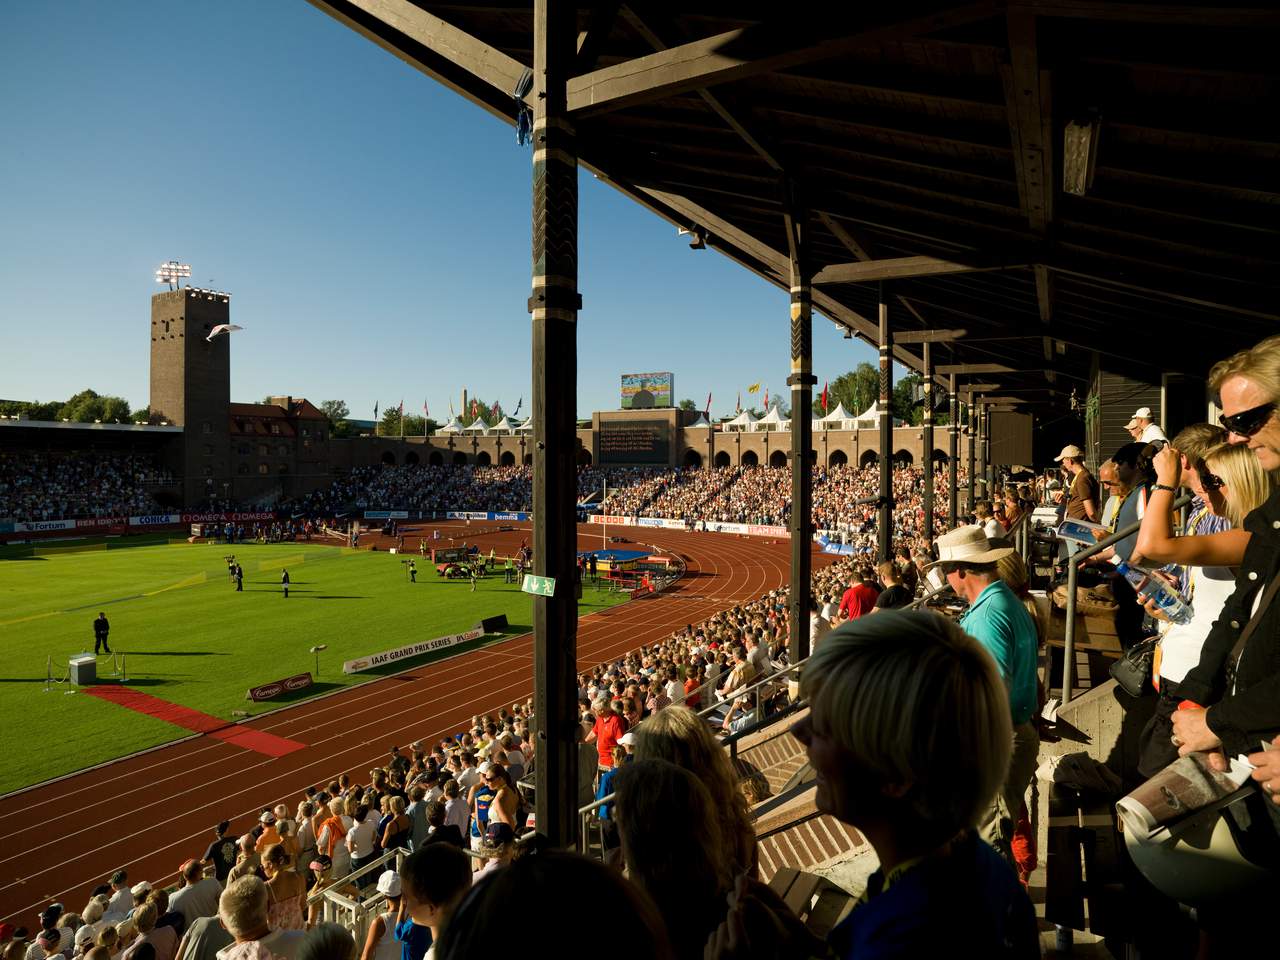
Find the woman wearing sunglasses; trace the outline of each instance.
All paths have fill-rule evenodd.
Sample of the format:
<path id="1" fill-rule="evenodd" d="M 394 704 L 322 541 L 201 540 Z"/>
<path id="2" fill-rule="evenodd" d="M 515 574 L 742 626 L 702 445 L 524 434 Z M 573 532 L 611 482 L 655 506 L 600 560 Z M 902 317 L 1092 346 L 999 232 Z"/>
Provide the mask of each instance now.
<path id="1" fill-rule="evenodd" d="M 1181 687 L 1185 698 L 1204 707 L 1181 709 L 1174 713 L 1172 741 L 1181 754 L 1204 751 L 1216 767 L 1225 767 L 1225 758 L 1247 753 L 1259 769 L 1254 771 L 1268 795 L 1280 792 L 1280 780 L 1270 780 L 1272 769 L 1260 749 L 1280 731 L 1280 601 L 1275 598 L 1280 589 L 1280 493 L 1273 493 L 1264 504 L 1245 517 L 1243 526 L 1251 535 L 1238 571 L 1235 589 L 1206 639 L 1199 663 L 1188 673 Z M 1213 367 L 1209 386 L 1219 393 L 1223 412 L 1221 420 L 1231 443 L 1247 446 L 1265 472 L 1280 469 L 1280 416 L 1276 415 L 1280 392 L 1280 336 L 1273 336 Z M 1280 829 L 1280 805 L 1271 805 L 1274 824 Z"/>
<path id="2" fill-rule="evenodd" d="M 1160 694 L 1156 711 L 1143 732 L 1139 771 L 1149 778 L 1178 757 L 1177 747 L 1172 743 L 1172 715 L 1182 700 L 1181 684 L 1187 673 L 1199 662 L 1206 637 L 1235 588 L 1237 570 L 1242 563 L 1251 534 L 1240 528 L 1245 516 L 1263 504 L 1271 493 L 1271 480 L 1252 453 L 1241 445 L 1225 444 L 1226 430 L 1203 422 L 1186 428 L 1153 459 L 1157 478 L 1138 539 L 1138 551 L 1149 561 L 1180 564 L 1182 572 L 1175 586 L 1193 603 L 1193 618 L 1189 623 L 1168 625 L 1164 628 L 1153 666 L 1153 682 Z M 1194 496 L 1185 536 L 1173 537 L 1173 505 L 1179 485 L 1189 488 Z M 1164 619 L 1149 601 L 1146 609 L 1157 619 Z"/>

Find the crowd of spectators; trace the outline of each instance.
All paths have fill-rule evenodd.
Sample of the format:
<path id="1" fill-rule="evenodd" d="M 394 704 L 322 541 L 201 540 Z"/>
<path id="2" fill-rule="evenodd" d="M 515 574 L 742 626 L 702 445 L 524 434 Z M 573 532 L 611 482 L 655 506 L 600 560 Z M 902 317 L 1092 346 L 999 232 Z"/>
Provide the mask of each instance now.
<path id="1" fill-rule="evenodd" d="M 160 509 L 148 487 L 174 482 L 172 475 L 147 458 L 133 455 L 78 454 L 60 454 L 36 452 L 0 452 L 0 518 L 28 521 L 127 516 L 154 513 Z"/>

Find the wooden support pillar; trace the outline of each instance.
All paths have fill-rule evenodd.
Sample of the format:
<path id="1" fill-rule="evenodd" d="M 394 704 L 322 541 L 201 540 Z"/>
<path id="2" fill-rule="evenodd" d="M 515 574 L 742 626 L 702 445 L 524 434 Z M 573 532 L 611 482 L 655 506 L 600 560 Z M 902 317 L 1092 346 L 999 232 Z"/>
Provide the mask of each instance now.
<path id="1" fill-rule="evenodd" d="M 985 467 L 984 475 L 987 481 L 984 493 L 986 499 L 994 499 L 995 468 L 991 458 L 991 411 L 985 403 L 982 411 L 983 421 L 983 460 Z"/>
<path id="2" fill-rule="evenodd" d="M 879 493 L 880 501 L 877 518 L 878 559 L 882 561 L 893 558 L 893 512 L 894 508 L 892 482 L 893 429 L 892 410 L 892 336 L 890 328 L 887 284 L 881 281 L 878 285 L 879 299 L 878 311 L 879 327 L 879 382 L 880 486 Z"/>
<path id="3" fill-rule="evenodd" d="M 934 467 L 933 454 L 934 432 L 933 415 L 931 342 L 927 340 L 922 344 L 923 376 L 923 438 L 925 470 L 925 484 L 922 493 L 924 517 L 924 537 L 931 542 L 934 538 Z"/>
<path id="4" fill-rule="evenodd" d="M 970 398 L 965 410 L 964 434 L 967 446 L 968 492 L 966 513 L 972 514 L 976 502 L 975 491 L 976 470 L 975 457 L 975 432 L 973 395 L 969 394 Z"/>
<path id="5" fill-rule="evenodd" d="M 981 399 L 977 399 L 974 404 L 977 469 L 974 485 L 975 501 L 989 499 L 989 492 L 984 484 L 977 481 L 986 479 L 984 403 Z"/>
<path id="6" fill-rule="evenodd" d="M 576 697 L 576 633 L 577 629 L 576 568 L 576 322 L 581 303 L 577 288 L 577 136 L 566 116 L 566 86 L 576 55 L 576 9 L 564 0 L 534 0 L 534 64 L 532 294 L 528 304 L 532 316 L 533 572 L 556 581 L 552 597 L 535 596 L 533 605 L 536 738 L 535 797 L 537 830 L 556 848 L 575 845 L 578 826 L 578 723 Z"/>
<path id="7" fill-rule="evenodd" d="M 811 266 L 807 257 L 808 237 L 806 213 L 791 195 L 786 216 L 790 258 L 790 374 L 787 381 L 791 391 L 791 486 L 792 506 L 789 520 L 791 547 L 788 650 L 791 662 L 796 663 L 809 656 L 809 599 L 811 590 L 812 508 L 812 390 L 817 378 L 812 374 L 812 309 Z"/>
<path id="8" fill-rule="evenodd" d="M 950 374 L 949 379 L 949 513 L 948 527 L 952 529 L 956 528 L 958 517 L 958 479 L 959 445 L 959 402 L 956 390 L 956 374 Z"/>

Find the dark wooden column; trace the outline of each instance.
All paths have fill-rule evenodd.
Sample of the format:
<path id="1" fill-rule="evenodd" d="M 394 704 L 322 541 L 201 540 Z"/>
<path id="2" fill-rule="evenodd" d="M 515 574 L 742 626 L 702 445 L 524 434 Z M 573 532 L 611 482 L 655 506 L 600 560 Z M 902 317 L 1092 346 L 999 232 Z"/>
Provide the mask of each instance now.
<path id="1" fill-rule="evenodd" d="M 927 540 L 932 541 L 934 537 L 934 472 L 933 449 L 934 437 L 932 383 L 933 372 L 930 341 L 925 340 L 922 345 L 923 373 L 923 438 L 925 470 L 925 483 L 923 492 L 924 535 Z"/>
<path id="2" fill-rule="evenodd" d="M 786 220 L 790 258 L 790 335 L 791 343 L 790 374 L 787 381 L 791 391 L 791 485 L 792 505 L 790 517 L 791 557 L 789 600 L 789 657 L 793 664 L 809 656 L 809 599 L 811 588 L 811 548 L 812 464 L 809 453 L 812 447 L 812 390 L 817 378 L 812 374 L 812 303 L 811 270 L 808 260 L 806 212 L 791 197 Z"/>
<path id="3" fill-rule="evenodd" d="M 983 411 L 983 436 L 984 440 L 983 455 L 987 484 L 984 491 L 987 499 L 993 499 L 995 469 L 991 459 L 991 411 L 988 405 L 984 404 Z"/>
<path id="4" fill-rule="evenodd" d="M 532 387 L 534 548 L 533 573 L 556 580 L 552 597 L 534 596 L 534 661 L 536 732 L 535 804 L 537 829 L 557 848 L 576 843 L 578 787 L 576 692 L 576 650 L 577 606 L 575 586 L 576 528 L 576 321 L 581 304 L 577 289 L 577 156 L 575 131 L 566 118 L 566 85 L 574 62 L 577 28 L 575 6 L 562 0 L 535 0 L 532 243 Z"/>
<path id="5" fill-rule="evenodd" d="M 974 486 L 975 494 L 975 502 L 989 499 L 989 491 L 984 483 L 986 476 L 986 459 L 984 401 L 975 397 L 974 404 L 977 468 Z"/>
<path id="6" fill-rule="evenodd" d="M 880 394 L 879 411 L 880 445 L 880 502 L 877 518 L 878 560 L 892 559 L 893 527 L 893 508 L 892 469 L 893 439 L 892 398 L 893 373 L 892 368 L 892 336 L 890 328 L 887 284 L 882 281 L 878 284 L 879 302 L 878 310 L 879 328 L 879 378 Z"/>
<path id="7" fill-rule="evenodd" d="M 970 392 L 965 414 L 964 434 L 968 448 L 968 486 L 967 513 L 972 513 L 976 501 L 975 496 L 975 481 L 976 477 L 975 464 L 975 448 L 974 435 L 975 431 L 973 394 Z"/>
<path id="8" fill-rule="evenodd" d="M 949 528 L 956 528 L 958 517 L 958 482 L 959 442 L 959 402 L 957 393 L 956 374 L 949 374 L 949 397 Z"/>

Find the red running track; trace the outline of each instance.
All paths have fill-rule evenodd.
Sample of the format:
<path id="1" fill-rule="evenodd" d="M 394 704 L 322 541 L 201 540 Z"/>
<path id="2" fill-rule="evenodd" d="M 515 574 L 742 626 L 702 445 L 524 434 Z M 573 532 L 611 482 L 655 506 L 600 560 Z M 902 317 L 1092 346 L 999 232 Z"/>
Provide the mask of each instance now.
<path id="1" fill-rule="evenodd" d="M 79 912 L 93 889 L 123 865 L 132 879 L 169 885 L 183 860 L 203 855 L 218 821 L 231 819 L 235 835 L 249 830 L 262 807 L 282 802 L 294 809 L 305 789 L 348 771 L 356 782 L 366 782 L 369 768 L 382 763 L 391 744 L 437 740 L 467 727 L 473 714 L 492 712 L 532 694 L 532 636 L 527 634 L 446 660 L 406 671 L 250 721 L 249 727 L 307 744 L 306 748 L 275 759 L 203 735 L 132 756 L 0 799 L 0 918 L 34 929 L 37 912 L 54 899 Z M 673 630 L 787 583 L 790 542 L 635 527 L 611 530 L 685 556 L 688 575 L 662 596 L 627 603 L 582 618 L 578 635 L 578 667 L 584 670 L 666 636 Z M 601 546 L 599 527 L 581 526 L 578 539 L 583 550 Z M 815 553 L 815 567 L 831 559 Z"/>

